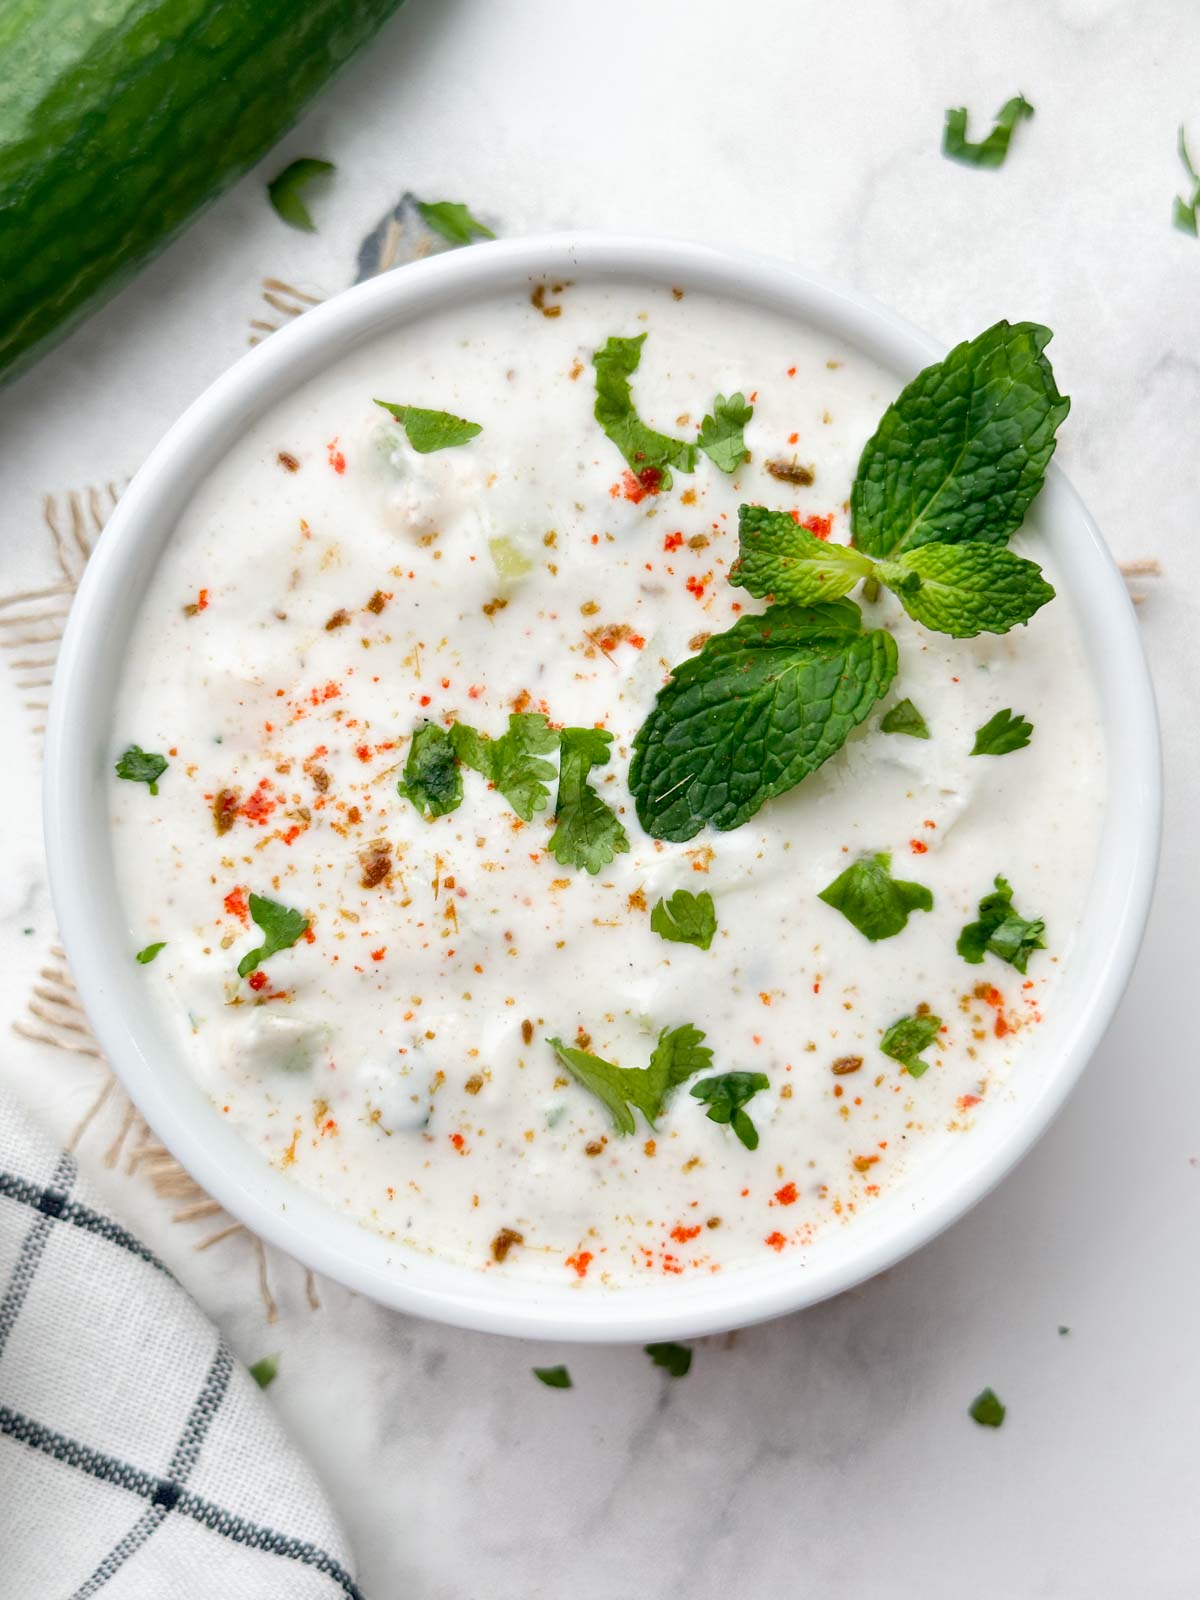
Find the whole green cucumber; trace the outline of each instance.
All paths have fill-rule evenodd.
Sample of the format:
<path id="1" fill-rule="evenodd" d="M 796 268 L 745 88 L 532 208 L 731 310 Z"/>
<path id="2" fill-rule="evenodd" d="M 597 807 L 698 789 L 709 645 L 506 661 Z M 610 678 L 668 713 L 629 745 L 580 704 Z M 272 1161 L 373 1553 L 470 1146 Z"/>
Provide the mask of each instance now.
<path id="1" fill-rule="evenodd" d="M 15 375 L 123 283 L 193 217 L 261 157 L 295 121 L 310 99 L 397 8 L 401 0 L 0 0 L 0 382 Z"/>

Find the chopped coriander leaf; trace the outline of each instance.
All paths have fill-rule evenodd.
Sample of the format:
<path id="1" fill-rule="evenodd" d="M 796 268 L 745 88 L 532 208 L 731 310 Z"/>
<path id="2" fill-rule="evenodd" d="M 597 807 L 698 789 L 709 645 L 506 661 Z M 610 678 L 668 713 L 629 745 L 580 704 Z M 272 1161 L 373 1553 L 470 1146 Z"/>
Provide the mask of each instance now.
<path id="1" fill-rule="evenodd" d="M 443 411 L 387 402 L 376 398 L 375 403 L 392 414 L 403 427 L 409 443 L 418 453 L 426 454 L 465 444 L 482 432 L 482 425 Z"/>
<path id="2" fill-rule="evenodd" d="M 643 1348 L 655 1365 L 667 1371 L 672 1378 L 680 1378 L 687 1375 L 690 1369 L 693 1353 L 690 1348 L 674 1342 L 661 1342 L 647 1345 Z"/>
<path id="3" fill-rule="evenodd" d="M 567 1368 L 563 1365 L 557 1366 L 531 1369 L 534 1375 L 543 1384 L 548 1387 L 558 1389 L 571 1389 L 572 1381 Z"/>
<path id="4" fill-rule="evenodd" d="M 249 1367 L 249 1373 L 261 1389 L 266 1389 L 274 1380 L 278 1373 L 279 1367 L 279 1355 L 272 1355 L 260 1359 Z"/>
<path id="5" fill-rule="evenodd" d="M 263 944 L 245 954 L 237 965 L 238 977 L 247 977 L 272 955 L 292 947 L 308 931 L 309 921 L 302 913 L 251 892 L 248 903 L 251 917 L 264 935 Z"/>
<path id="6" fill-rule="evenodd" d="M 457 809 L 463 799 L 463 783 L 450 734 L 439 724 L 427 721 L 414 730 L 402 778 L 397 785 L 398 794 L 409 800 L 423 817 L 428 820 L 445 815 Z"/>
<path id="7" fill-rule="evenodd" d="M 1010 964 L 1022 975 L 1026 973 L 1029 956 L 1036 950 L 1045 949 L 1045 924 L 1042 919 L 1028 920 L 1022 918 L 1013 906 L 1013 892 L 1005 877 L 996 875 L 994 891 L 979 901 L 979 920 L 963 927 L 956 945 L 958 953 L 970 964 L 980 964 L 988 951 Z"/>
<path id="8" fill-rule="evenodd" d="M 660 898 L 652 910 L 650 921 L 651 930 L 667 941 L 691 944 L 705 951 L 709 949 L 718 926 L 712 896 L 707 890 L 695 895 L 686 890 L 681 889 L 674 892 L 668 901 Z"/>
<path id="9" fill-rule="evenodd" d="M 313 158 L 300 158 L 288 165 L 268 186 L 268 194 L 271 204 L 279 217 L 291 226 L 303 231 L 316 232 L 316 227 L 301 194 L 313 180 L 330 176 L 336 169 L 333 163 Z"/>
<path id="10" fill-rule="evenodd" d="M 592 767 L 607 764 L 613 736 L 610 732 L 594 728 L 563 728 L 559 737 L 560 759 L 557 805 L 557 825 L 547 847 L 560 864 L 579 867 L 594 875 L 613 860 L 616 854 L 629 850 L 628 837 L 619 818 L 587 781 Z"/>
<path id="11" fill-rule="evenodd" d="M 885 1031 L 879 1046 L 884 1054 L 902 1064 L 913 1078 L 920 1078 L 928 1069 L 929 1063 L 921 1059 L 921 1053 L 935 1041 L 941 1028 L 941 1019 L 930 1012 L 918 1012 L 913 1015 L 899 1019 Z"/>
<path id="12" fill-rule="evenodd" d="M 760 1072 L 735 1071 L 703 1080 L 692 1086 L 690 1094 L 708 1106 L 707 1117 L 720 1125 L 729 1125 L 742 1144 L 749 1150 L 754 1151 L 760 1142 L 757 1129 L 743 1108 L 756 1092 L 769 1089 L 769 1079 Z"/>
<path id="13" fill-rule="evenodd" d="M 1059 1336 L 1066 1336 L 1070 1334 L 1071 1330 L 1069 1326 L 1065 1325 L 1058 1325 L 1058 1332 Z"/>
<path id="14" fill-rule="evenodd" d="M 895 936 L 905 928 L 910 913 L 915 910 L 932 911 L 933 895 L 927 887 L 914 882 L 892 879 L 890 872 L 891 855 L 885 852 L 862 857 L 847 868 L 818 895 L 820 899 L 845 916 L 865 937 L 874 942 Z"/>
<path id="15" fill-rule="evenodd" d="M 1006 158 L 1013 130 L 1021 118 L 1033 118 L 1035 108 L 1019 93 L 1006 102 L 997 114 L 995 126 L 983 141 L 976 143 L 966 140 L 967 112 L 964 107 L 946 110 L 942 149 L 946 157 L 977 167 L 994 168 L 1001 166 Z"/>
<path id="16" fill-rule="evenodd" d="M 166 945 L 166 940 L 149 944 L 137 953 L 135 958 L 138 963 L 144 965 L 150 964 Z"/>
<path id="17" fill-rule="evenodd" d="M 619 1134 L 635 1132 L 635 1110 L 640 1110 L 652 1129 L 668 1092 L 696 1073 L 712 1067 L 712 1051 L 703 1045 L 704 1034 L 689 1023 L 670 1029 L 664 1027 L 655 1046 L 649 1066 L 642 1068 L 624 1068 L 551 1037 L 547 1041 L 573 1076 L 605 1105 Z"/>
<path id="18" fill-rule="evenodd" d="M 976 1423 L 982 1426 L 997 1428 L 1005 1421 L 1006 1407 L 990 1387 L 984 1389 L 974 1400 L 969 1409 L 969 1414 Z"/>
<path id="19" fill-rule="evenodd" d="M 453 244 L 460 246 L 470 244 L 475 237 L 495 239 L 494 232 L 472 215 L 466 204 L 443 201 L 432 203 L 417 201 L 417 208 L 422 219 L 430 229 Z"/>
<path id="20" fill-rule="evenodd" d="M 902 734 L 919 739 L 928 740 L 931 736 L 924 718 L 911 699 L 906 697 L 890 708 L 881 718 L 880 727 L 885 734 Z"/>
<path id="21" fill-rule="evenodd" d="M 1009 707 L 998 712 L 977 730 L 973 747 L 970 754 L 974 756 L 986 755 L 998 756 L 1024 748 L 1029 744 L 1034 726 L 1020 714 L 1014 714 Z"/>
<path id="22" fill-rule="evenodd" d="M 457 723 L 449 730 L 454 753 L 463 764 L 478 772 L 500 792 L 523 821 L 530 822 L 536 812 L 546 809 L 550 793 L 546 780 L 555 777 L 554 766 L 540 757 L 558 747 L 560 736 L 558 731 L 550 728 L 546 717 L 539 713 L 510 713 L 508 731 L 498 739 L 491 739 L 465 724 Z"/>
<path id="23" fill-rule="evenodd" d="M 746 588 L 752 595 L 807 605 L 844 596 L 873 571 L 872 559 L 853 548 L 819 539 L 812 531 L 798 524 L 789 512 L 773 511 L 761 506 L 744 505 L 739 508 L 739 556 L 729 574 L 729 583 Z"/>
<path id="24" fill-rule="evenodd" d="M 1056 595 L 1052 586 L 1045 580 L 1038 565 L 997 544 L 929 542 L 903 553 L 897 561 L 883 561 L 874 568 L 875 576 L 895 592 L 908 614 L 925 627 L 961 638 L 974 637 L 983 632 L 1002 634 L 1029 622 L 1033 615 Z"/>
<path id="25" fill-rule="evenodd" d="M 727 398 L 721 394 L 716 394 L 712 412 L 705 415 L 697 439 L 698 446 L 723 473 L 732 474 L 747 456 L 743 429 L 753 416 L 753 409 L 740 391 Z"/>
<path id="26" fill-rule="evenodd" d="M 130 781 L 147 783 L 151 795 L 158 796 L 158 780 L 168 768 L 168 761 L 162 754 L 146 752 L 136 745 L 130 745 L 117 761 L 115 770 L 118 777 Z"/>
<path id="27" fill-rule="evenodd" d="M 1191 198 L 1186 201 L 1176 196 L 1173 209 L 1173 223 L 1177 228 L 1194 236 L 1198 236 L 1197 209 L 1200 205 L 1200 178 L 1195 169 L 1187 148 L 1185 129 L 1182 124 L 1178 131 L 1178 152 L 1191 186 Z"/>
<path id="28" fill-rule="evenodd" d="M 723 831 L 742 825 L 768 800 L 791 789 L 838 750 L 890 686 L 898 662 L 895 641 L 884 629 L 863 633 L 860 609 L 847 599 L 812 606 L 774 605 L 760 615 L 743 616 L 729 631 L 709 638 L 699 653 L 677 666 L 636 736 L 629 780 L 641 824 L 652 837 L 683 843 L 707 824 Z"/>
<path id="29" fill-rule="evenodd" d="M 636 412 L 629 379 L 639 366 L 642 346 L 647 336 L 643 333 L 633 337 L 610 336 L 605 345 L 593 354 L 592 361 L 595 371 L 595 417 L 608 437 L 617 447 L 633 472 L 650 492 L 671 488 L 671 467 L 690 473 L 695 469 L 696 446 L 661 434 L 643 422 Z"/>

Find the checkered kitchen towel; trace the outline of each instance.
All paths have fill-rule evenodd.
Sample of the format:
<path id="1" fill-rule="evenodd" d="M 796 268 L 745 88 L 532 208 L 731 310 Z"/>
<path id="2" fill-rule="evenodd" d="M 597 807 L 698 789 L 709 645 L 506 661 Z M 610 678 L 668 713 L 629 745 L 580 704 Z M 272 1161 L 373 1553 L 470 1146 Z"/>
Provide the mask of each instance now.
<path id="1" fill-rule="evenodd" d="M 346 1543 L 316 1482 L 287 1439 L 263 1395 L 189 1296 L 139 1240 L 97 1207 L 71 1156 L 54 1150 L 33 1128 L 12 1098 L 0 1089 L 0 1598 L 9 1600 L 257 1600 L 326 1600 L 359 1596 Z"/>

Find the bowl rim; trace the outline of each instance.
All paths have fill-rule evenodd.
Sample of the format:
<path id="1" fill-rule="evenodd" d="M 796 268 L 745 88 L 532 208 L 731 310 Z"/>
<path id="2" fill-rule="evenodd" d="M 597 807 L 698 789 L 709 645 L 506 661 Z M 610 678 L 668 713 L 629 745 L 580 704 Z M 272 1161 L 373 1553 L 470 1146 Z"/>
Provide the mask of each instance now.
<path id="1" fill-rule="evenodd" d="M 101 781 L 121 642 L 112 618 L 134 603 L 186 501 L 245 423 L 377 330 L 502 288 L 547 277 L 610 278 L 705 289 L 823 326 L 905 380 L 945 348 L 879 303 L 805 267 L 743 252 L 654 237 L 571 232 L 481 244 L 412 263 L 335 295 L 246 354 L 205 390 L 164 435 L 119 501 L 81 579 L 60 647 L 47 730 L 43 812 L 51 893 L 69 964 L 97 1040 L 125 1088 L 159 1138 L 207 1193 L 254 1233 L 317 1271 L 396 1309 L 477 1330 L 554 1340 L 618 1342 L 699 1336 L 795 1311 L 859 1284 L 929 1242 L 977 1203 L 1025 1154 L 1059 1111 L 1107 1027 L 1132 970 L 1148 915 L 1158 856 L 1162 806 L 1161 757 L 1153 689 L 1134 614 L 1122 579 L 1090 515 L 1062 472 L 1051 464 L 1037 513 L 1059 561 L 1078 567 L 1071 603 L 1105 630 L 1089 656 L 1107 742 L 1106 822 L 1088 900 L 1105 908 L 1107 934 L 1088 945 L 1090 966 L 1073 1014 L 1055 1019 L 1058 1053 L 1018 1104 L 972 1130 L 971 1157 L 955 1160 L 948 1184 L 932 1180 L 933 1193 L 838 1233 L 846 1248 L 823 1244 L 757 1268 L 736 1268 L 698 1285 L 617 1289 L 531 1284 L 420 1256 L 358 1223 L 269 1166 L 257 1149 L 225 1126 L 179 1056 L 165 1073 L 153 1019 L 128 982 L 127 942 L 111 938 L 118 911 L 105 902 L 109 828 Z"/>

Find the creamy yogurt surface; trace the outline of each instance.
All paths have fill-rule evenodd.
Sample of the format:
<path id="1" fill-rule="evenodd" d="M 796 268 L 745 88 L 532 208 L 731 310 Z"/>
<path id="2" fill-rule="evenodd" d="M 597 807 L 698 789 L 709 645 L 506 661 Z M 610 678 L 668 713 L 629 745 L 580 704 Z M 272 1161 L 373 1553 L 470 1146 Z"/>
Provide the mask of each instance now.
<path id="1" fill-rule="evenodd" d="M 1089 885 L 1102 821 L 1105 759 L 1093 692 L 1067 594 L 1010 634 L 961 640 L 924 631 L 886 594 L 863 610 L 896 637 L 901 666 L 888 697 L 821 769 L 737 828 L 669 844 L 641 829 L 626 780 L 633 739 L 673 667 L 762 603 L 726 580 L 738 552 L 737 507 L 750 502 L 792 512 L 833 543 L 849 541 L 849 494 L 861 449 L 901 385 L 857 351 L 783 317 L 692 292 L 584 280 L 481 301 L 404 326 L 352 352 L 249 428 L 191 502 L 158 567 L 130 647 L 113 723 L 113 760 L 132 743 L 169 761 L 156 787 L 113 779 L 112 827 L 131 950 L 164 943 L 143 969 L 147 1000 L 163 1009 L 195 1074 L 224 1116 L 272 1163 L 341 1211 L 415 1249 L 489 1272 L 596 1288 L 709 1274 L 786 1256 L 880 1203 L 1019 1084 L 1031 1042 L 1053 1006 Z M 497 738 L 514 710 L 612 733 L 611 758 L 589 781 L 620 820 L 630 847 L 593 875 L 550 853 L 556 792 L 528 823 L 476 772 L 464 767 L 459 808 L 429 821 L 397 790 L 416 727 L 464 723 Z M 668 435 L 692 440 L 718 392 L 752 401 L 744 462 L 728 475 L 706 458 L 649 493 L 595 421 L 592 355 L 610 335 L 648 334 L 632 384 L 639 416 Z M 752 1150 L 683 1085 L 627 1135 L 546 1042 L 549 1036 L 628 1068 L 645 1066 L 661 1032 L 687 1023 L 704 1033 L 713 1075 L 754 1071 L 768 1081 L 745 1106 L 760 1141 Z M 872 943 L 818 894 L 854 860 L 873 851 L 934 896 L 897 936 Z M 969 966 L 955 944 L 999 873 L 1046 936 L 1024 974 L 991 954 Z M 421 455 L 375 398 L 471 418 L 482 430 L 464 444 Z M 659 937 L 650 911 L 679 889 L 711 895 L 718 927 L 708 950 Z M 243 978 L 237 964 L 264 940 L 249 918 L 251 893 L 302 912 L 308 931 Z M 886 1029 L 925 1006 L 943 1020 L 919 1079 L 879 1048 Z M 977 728 L 1007 707 L 1034 723 L 1030 745 L 1000 757 L 970 755 Z M 903 697 L 920 707 L 929 739 L 882 732 L 881 715 Z M 1014 540 L 1056 575 L 1031 528 Z"/>

